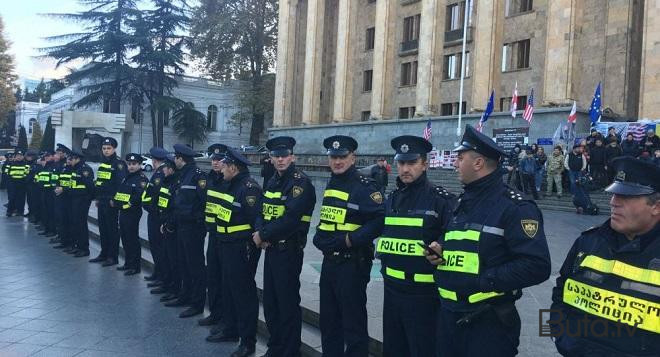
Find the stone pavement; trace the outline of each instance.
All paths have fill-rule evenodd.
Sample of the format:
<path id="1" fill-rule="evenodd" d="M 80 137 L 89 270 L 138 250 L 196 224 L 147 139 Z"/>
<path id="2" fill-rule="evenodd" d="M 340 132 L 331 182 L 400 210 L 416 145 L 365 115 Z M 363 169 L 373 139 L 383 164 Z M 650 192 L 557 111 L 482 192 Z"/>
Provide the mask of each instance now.
<path id="1" fill-rule="evenodd" d="M 141 275 L 126 277 L 113 268 L 103 268 L 97 264 L 89 264 L 86 258 L 74 258 L 51 247 L 43 236 L 39 236 L 27 219 L 15 217 L 9 218 L 0 218 L 0 325 L 0 356 L 6 357 L 23 356 L 91 356 L 96 357 L 124 355 L 129 356 L 228 356 L 236 347 L 234 343 L 213 344 L 203 341 L 208 334 L 208 328 L 197 326 L 197 317 L 181 320 L 177 315 L 183 309 L 163 307 L 156 296 L 150 294 Z M 265 345 L 260 341 L 257 347 L 257 356 L 265 352 Z M 0 202 L 6 202 L 6 194 L 3 190 L 0 194 Z M 92 245 L 92 256 L 98 253 L 98 247 Z"/>

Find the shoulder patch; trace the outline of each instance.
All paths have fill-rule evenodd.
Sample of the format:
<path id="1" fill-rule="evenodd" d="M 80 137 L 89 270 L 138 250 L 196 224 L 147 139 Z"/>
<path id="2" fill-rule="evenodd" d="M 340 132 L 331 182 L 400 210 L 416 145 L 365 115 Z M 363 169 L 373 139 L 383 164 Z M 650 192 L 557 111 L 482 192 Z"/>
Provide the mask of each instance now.
<path id="1" fill-rule="evenodd" d="M 143 189 L 144 188 L 146 187 L 147 183 L 148 182 L 142 181 L 141 180 L 140 185 Z"/>
<path id="2" fill-rule="evenodd" d="M 122 162 L 118 162 L 117 164 L 117 168 L 120 170 L 123 170 L 123 166 L 124 167 Z"/>
<path id="3" fill-rule="evenodd" d="M 304 191 L 304 189 L 302 187 L 298 186 L 294 186 L 292 189 L 292 196 L 295 198 L 301 195 Z"/>
<path id="4" fill-rule="evenodd" d="M 198 183 L 198 187 L 203 189 L 206 188 L 207 183 L 205 179 L 199 179 L 197 185 Z"/>
<path id="5" fill-rule="evenodd" d="M 88 170 L 83 170 L 82 174 L 84 177 L 88 177 L 90 175 L 90 171 Z"/>
<path id="6" fill-rule="evenodd" d="M 539 222 L 537 220 L 525 219 L 521 221 L 521 225 L 526 235 L 530 238 L 534 238 L 536 234 L 538 231 L 539 226 Z"/>
<path id="7" fill-rule="evenodd" d="M 154 185 L 160 185 L 161 179 L 158 177 L 154 179 Z"/>
<path id="8" fill-rule="evenodd" d="M 256 201 L 256 196 L 246 196 L 246 203 L 251 207 L 255 205 Z"/>
<path id="9" fill-rule="evenodd" d="M 370 194 L 371 199 L 376 203 L 378 204 L 382 204 L 383 202 L 383 197 L 381 193 L 382 192 L 377 191 Z"/>

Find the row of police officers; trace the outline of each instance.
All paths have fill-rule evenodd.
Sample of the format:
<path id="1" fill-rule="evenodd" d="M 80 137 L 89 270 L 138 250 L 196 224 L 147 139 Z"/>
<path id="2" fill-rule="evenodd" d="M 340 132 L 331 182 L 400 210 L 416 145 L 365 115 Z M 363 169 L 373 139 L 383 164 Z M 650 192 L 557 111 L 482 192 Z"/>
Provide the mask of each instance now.
<path id="1" fill-rule="evenodd" d="M 366 287 L 370 279 L 374 256 L 380 259 L 384 286 L 383 325 L 383 355 L 388 356 L 514 356 L 518 351 L 521 320 L 515 305 L 523 289 L 547 280 L 552 270 L 542 215 L 535 203 L 504 183 L 500 163 L 503 151 L 489 138 L 467 125 L 454 166 L 465 190 L 458 198 L 427 179 L 429 142 L 417 136 L 400 136 L 391 140 L 398 172 L 395 190 L 385 197 L 374 181 L 358 172 L 355 167 L 357 143 L 351 136 L 333 135 L 322 142 L 328 153 L 331 176 L 322 194 L 319 221 L 313 233 L 313 245 L 323 253 L 320 282 L 320 324 L 324 356 L 367 356 L 369 352 Z M 64 212 L 70 224 L 56 229 L 62 245 L 73 248 L 77 256 L 89 254 L 85 239 L 66 239 L 85 235 L 80 220 L 95 190 L 103 249 L 91 262 L 116 265 L 118 234 L 127 255 L 122 269 L 129 275 L 140 273 L 138 227 L 143 208 L 148 214 L 148 232 L 155 268 L 148 284 L 168 307 L 186 306 L 180 317 L 201 315 L 208 299 L 210 315 L 198 321 L 200 325 L 213 326 L 208 342 L 240 342 L 232 356 L 248 356 L 255 352 L 258 302 L 255 274 L 262 251 L 264 255 L 263 308 L 269 335 L 267 356 L 300 356 L 301 340 L 300 276 L 304 252 L 317 196 L 311 180 L 295 164 L 293 137 L 275 137 L 266 142 L 276 174 L 261 186 L 250 176 L 248 159 L 232 148 L 217 143 L 208 148 L 213 168 L 206 174 L 195 165 L 195 152 L 187 146 L 176 144 L 173 155 L 158 147 L 150 151 L 156 170 L 149 181 L 138 169 L 143 157 L 129 153 L 124 163 L 113 153 L 117 143 L 108 138 L 102 150 L 106 159 L 99 169 L 96 180 L 78 152 L 59 147 L 69 159 L 45 191 L 54 190 L 56 208 L 58 198 L 73 208 Z M 587 231 L 576 241 L 559 273 L 549 322 L 559 352 L 567 356 L 615 355 L 648 356 L 660 354 L 660 192 L 660 169 L 634 158 L 622 158 L 613 163 L 618 175 L 608 191 L 612 193 L 612 217 L 601 226 Z M 53 158 L 42 167 L 60 165 Z M 591 321 L 591 325 L 580 328 L 583 321 Z"/>

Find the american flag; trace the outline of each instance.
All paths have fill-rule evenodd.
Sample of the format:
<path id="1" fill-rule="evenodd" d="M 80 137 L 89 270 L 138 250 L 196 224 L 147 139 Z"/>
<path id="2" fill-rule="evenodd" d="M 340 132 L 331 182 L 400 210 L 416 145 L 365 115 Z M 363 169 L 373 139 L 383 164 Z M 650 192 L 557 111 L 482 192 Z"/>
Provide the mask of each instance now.
<path id="1" fill-rule="evenodd" d="M 431 140 L 432 132 L 431 125 L 431 121 L 429 120 L 428 120 L 425 129 L 424 127 L 423 136 L 425 140 L 429 141 Z"/>
<path id="2" fill-rule="evenodd" d="M 524 109 L 522 116 L 524 120 L 531 124 L 532 119 L 534 110 L 534 92 L 532 88 L 527 103 Z"/>
<path id="3" fill-rule="evenodd" d="M 643 123 L 634 123 L 634 122 L 628 124 L 627 131 L 625 135 L 630 134 L 628 133 L 632 134 L 635 141 L 639 141 L 643 139 L 644 136 L 646 136 L 646 132 L 648 128 L 647 124 Z"/>

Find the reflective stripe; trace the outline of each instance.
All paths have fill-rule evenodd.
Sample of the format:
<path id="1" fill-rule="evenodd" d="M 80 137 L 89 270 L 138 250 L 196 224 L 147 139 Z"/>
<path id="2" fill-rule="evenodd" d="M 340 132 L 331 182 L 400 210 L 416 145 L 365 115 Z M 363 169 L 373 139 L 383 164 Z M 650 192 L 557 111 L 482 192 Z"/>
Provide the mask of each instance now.
<path id="1" fill-rule="evenodd" d="M 352 203 L 348 203 L 346 204 L 347 208 L 355 210 L 359 210 L 359 205 Z"/>
<path id="2" fill-rule="evenodd" d="M 215 217 L 211 216 L 205 216 L 205 222 L 210 223 L 215 223 Z"/>
<path id="3" fill-rule="evenodd" d="M 115 200 L 121 202 L 129 202 L 130 200 L 130 194 L 123 193 L 117 192 L 114 197 Z"/>
<path id="4" fill-rule="evenodd" d="M 403 280 L 405 279 L 405 272 L 400 270 L 393 269 L 389 267 L 386 267 L 386 275 L 388 275 L 395 278 Z"/>
<path id="5" fill-rule="evenodd" d="M 228 226 L 230 227 L 217 226 L 216 231 L 220 233 L 232 233 L 251 229 L 251 225 L 249 224 L 242 224 L 244 225 Z"/>
<path id="6" fill-rule="evenodd" d="M 241 208 L 242 206 L 240 202 L 232 202 L 232 204 L 234 207 Z"/>
<path id="7" fill-rule="evenodd" d="M 324 195 L 324 197 L 332 197 L 337 198 L 344 201 L 348 201 L 349 195 L 349 193 L 337 190 L 329 189 L 330 190 L 325 190 Z"/>
<path id="8" fill-rule="evenodd" d="M 318 227 L 320 230 L 327 231 L 354 231 L 361 227 L 361 225 L 348 223 L 344 224 L 339 224 L 325 223 L 321 222 Z"/>
<path id="9" fill-rule="evenodd" d="M 443 271 L 450 271 L 473 274 L 479 274 L 479 256 L 477 253 L 461 251 L 443 251 L 444 264 L 438 265 L 437 269 Z"/>
<path id="10" fill-rule="evenodd" d="M 504 295 L 504 293 L 492 292 L 478 292 L 468 296 L 467 301 L 470 303 L 475 303 L 495 297 Z M 453 291 L 441 288 L 438 288 L 439 293 L 440 297 L 449 300 L 455 301 L 459 301 L 457 293 Z"/>
<path id="11" fill-rule="evenodd" d="M 97 173 L 97 179 L 106 180 L 110 180 L 111 178 L 112 173 L 107 171 L 103 171 L 99 170 Z"/>
<path id="12" fill-rule="evenodd" d="M 345 222 L 346 215 L 347 211 L 346 209 L 332 206 L 325 206 L 325 205 L 321 207 L 320 214 L 320 220 L 323 221 L 331 222 L 340 224 Z"/>
<path id="13" fill-rule="evenodd" d="M 183 185 L 179 187 L 182 189 L 189 189 L 196 190 L 197 187 L 192 185 Z"/>
<path id="14" fill-rule="evenodd" d="M 223 221 L 228 223 L 231 219 L 232 214 L 232 210 L 224 207 L 220 205 L 218 205 L 216 213 L 218 218 Z"/>
<path id="15" fill-rule="evenodd" d="M 582 262 L 579 266 L 590 268 L 603 273 L 613 274 L 626 279 L 633 280 L 638 282 L 660 286 L 660 271 L 641 268 L 616 260 L 607 260 L 597 256 L 589 255 Z"/>
<path id="16" fill-rule="evenodd" d="M 564 284 L 563 291 L 563 302 L 569 305 L 595 316 L 614 321 L 657 333 L 660 333 L 660 304 L 655 302 L 642 299 L 596 287 L 568 278 Z"/>
<path id="17" fill-rule="evenodd" d="M 442 298 L 454 301 L 458 301 L 457 295 L 456 292 L 448 290 L 442 288 L 438 288 L 439 293 L 441 298 Z"/>
<path id="18" fill-rule="evenodd" d="M 273 218 L 277 218 L 282 217 L 285 211 L 285 206 L 283 205 L 274 205 L 266 203 L 262 203 L 262 213 L 265 219 L 269 220 Z"/>
<path id="19" fill-rule="evenodd" d="M 385 217 L 385 225 L 399 226 L 422 227 L 423 225 L 423 218 L 396 217 Z"/>
<path id="20" fill-rule="evenodd" d="M 211 202 L 207 201 L 205 207 L 205 213 L 212 214 L 214 215 L 217 214 L 218 208 L 221 205 Z"/>
<path id="21" fill-rule="evenodd" d="M 482 230 L 482 232 L 487 233 L 488 233 L 500 236 L 504 236 L 504 229 L 496 227 L 487 226 L 483 226 Z"/>
<path id="22" fill-rule="evenodd" d="M 386 266 L 385 274 L 394 278 L 402 280 L 406 280 L 406 275 L 405 271 L 394 269 Z M 414 282 L 429 283 L 434 283 L 434 279 L 432 274 L 414 274 L 412 279 Z"/>
<path id="23" fill-rule="evenodd" d="M 478 231 L 472 230 L 469 230 L 465 231 L 450 231 L 445 233 L 444 241 L 455 240 L 464 240 L 479 241 L 480 237 L 480 232 Z"/>
<path id="24" fill-rule="evenodd" d="M 235 200 L 234 196 L 216 191 L 211 190 L 207 190 L 207 195 L 209 196 L 218 198 L 228 202 L 231 203 Z"/>
<path id="25" fill-rule="evenodd" d="M 384 237 L 380 237 L 377 244 L 377 252 L 382 253 L 386 253 L 398 255 L 411 256 L 423 256 L 423 248 L 418 245 L 418 243 L 423 243 L 423 240 L 414 240 L 394 238 Z"/>
<path id="26" fill-rule="evenodd" d="M 651 286 L 646 284 L 625 280 L 621 282 L 621 289 L 631 290 L 639 292 L 646 294 L 653 295 L 660 299 L 660 287 Z"/>
<path id="27" fill-rule="evenodd" d="M 131 207 L 130 203 L 129 203 L 122 205 L 121 209 L 122 208 L 123 209 L 127 209 Z"/>
<path id="28" fill-rule="evenodd" d="M 263 193 L 266 198 L 272 198 L 270 199 L 277 198 L 281 198 L 282 194 L 282 192 L 273 192 L 267 191 Z"/>
<path id="29" fill-rule="evenodd" d="M 169 192 L 171 191 L 167 188 L 163 187 L 161 187 L 159 191 L 160 192 L 167 194 L 171 193 Z"/>
<path id="30" fill-rule="evenodd" d="M 303 222 L 307 222 L 307 223 L 311 222 L 311 218 L 312 218 L 311 216 L 307 216 L 303 215 L 301 218 L 302 223 Z"/>
<path id="31" fill-rule="evenodd" d="M 99 166 L 99 168 L 105 168 L 110 169 L 113 167 L 110 164 L 102 163 Z"/>
<path id="32" fill-rule="evenodd" d="M 158 207 L 165 208 L 167 208 L 169 201 L 169 199 L 164 197 L 159 197 L 158 202 Z"/>
<path id="33" fill-rule="evenodd" d="M 142 193 L 141 197 L 141 201 L 144 203 L 150 203 L 152 200 L 151 196 L 149 196 L 148 197 L 146 189 Z M 147 187 L 149 186 L 148 184 Z"/>

